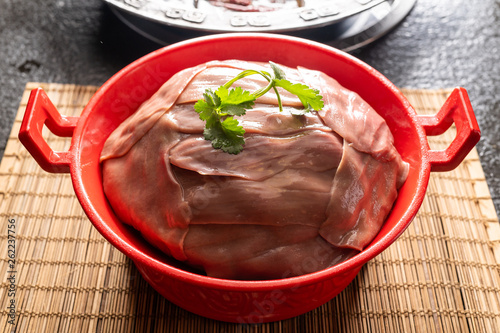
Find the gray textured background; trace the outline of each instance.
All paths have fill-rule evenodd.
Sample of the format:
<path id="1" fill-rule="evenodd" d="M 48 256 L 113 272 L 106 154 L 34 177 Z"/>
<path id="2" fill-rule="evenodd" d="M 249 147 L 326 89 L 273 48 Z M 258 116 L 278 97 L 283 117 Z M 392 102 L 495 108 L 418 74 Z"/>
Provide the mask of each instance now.
<path id="1" fill-rule="evenodd" d="M 408 88 L 444 88 L 463 86 L 468 90 L 482 133 L 482 138 L 477 147 L 498 215 L 500 211 L 500 150 L 498 144 L 500 137 L 500 64 L 498 55 L 500 47 L 500 0 L 419 0 L 407 18 L 388 35 L 365 48 L 352 53 L 380 71 L 398 86 Z M 100 85 L 121 68 L 141 56 L 150 52 L 159 46 L 141 37 L 118 20 L 101 0 L 60 0 L 30 1 L 0 0 L 0 76 L 2 84 L 0 90 L 0 157 L 4 150 L 25 84 L 30 81 Z"/>

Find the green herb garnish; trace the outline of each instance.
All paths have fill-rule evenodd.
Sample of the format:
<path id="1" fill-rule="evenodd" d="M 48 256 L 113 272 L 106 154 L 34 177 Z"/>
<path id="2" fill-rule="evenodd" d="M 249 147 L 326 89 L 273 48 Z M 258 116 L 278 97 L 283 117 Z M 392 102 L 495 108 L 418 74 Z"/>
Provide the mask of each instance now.
<path id="1" fill-rule="evenodd" d="M 293 83 L 287 80 L 284 72 L 279 66 L 272 62 L 269 62 L 273 71 L 272 75 L 266 71 L 248 70 L 243 71 L 235 77 L 214 91 L 211 89 L 206 89 L 203 95 L 204 98 L 199 100 L 194 106 L 195 111 L 198 113 L 201 120 L 205 121 L 204 138 L 211 141 L 214 149 L 221 149 L 225 152 L 232 154 L 237 154 L 242 151 L 244 143 L 244 136 L 245 130 L 234 117 L 244 115 L 248 109 L 253 108 L 255 100 L 263 95 L 272 89 L 276 94 L 278 102 L 279 110 L 283 110 L 281 99 L 277 87 L 280 87 L 297 96 L 303 104 L 304 108 L 303 113 L 313 110 L 319 111 L 324 107 L 323 102 L 318 90 L 310 88 L 306 85 L 299 83 Z M 252 93 L 239 87 L 232 89 L 229 88 L 237 81 L 245 77 L 256 74 L 263 76 L 268 82 L 267 86 L 263 87 Z"/>

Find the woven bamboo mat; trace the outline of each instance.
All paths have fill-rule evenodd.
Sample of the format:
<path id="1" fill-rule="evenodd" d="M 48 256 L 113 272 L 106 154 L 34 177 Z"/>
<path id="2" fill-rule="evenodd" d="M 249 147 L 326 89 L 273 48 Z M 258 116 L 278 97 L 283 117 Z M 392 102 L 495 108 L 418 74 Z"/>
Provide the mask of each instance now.
<path id="1" fill-rule="evenodd" d="M 105 241 L 86 218 L 75 196 L 68 174 L 50 174 L 43 171 L 17 140 L 17 135 L 29 92 L 32 88 L 43 86 L 61 114 L 78 115 L 97 87 L 85 86 L 28 83 L 0 167 L 0 331 L 11 332 L 309 332 L 500 332 L 500 227 L 477 154 L 475 149 L 456 170 L 446 173 L 432 173 L 426 197 L 416 219 L 402 236 L 387 250 L 364 266 L 357 278 L 335 299 L 315 310 L 296 318 L 267 324 L 248 326 L 218 322 L 197 316 L 175 306 L 157 294 L 141 277 L 131 261 Z M 419 113 L 436 113 L 450 91 L 403 90 Z M 70 140 L 47 134 L 48 144 L 57 150 L 68 150 Z M 446 147 L 453 137 L 453 130 L 431 140 L 432 148 Z"/>

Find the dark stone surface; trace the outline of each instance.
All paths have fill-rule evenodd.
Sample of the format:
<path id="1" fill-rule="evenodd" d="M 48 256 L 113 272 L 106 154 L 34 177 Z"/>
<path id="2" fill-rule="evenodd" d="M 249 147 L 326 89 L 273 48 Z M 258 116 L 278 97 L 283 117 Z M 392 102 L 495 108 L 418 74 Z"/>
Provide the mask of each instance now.
<path id="1" fill-rule="evenodd" d="M 380 71 L 399 87 L 432 89 L 462 86 L 468 90 L 482 133 L 482 139 L 477 147 L 498 215 L 500 211 L 500 150 L 498 144 L 500 137 L 500 60 L 498 54 L 500 47 L 500 2 L 496 0 L 419 0 L 407 18 L 389 34 L 365 48 L 354 52 L 355 55 Z M 117 19 L 101 0 L 78 1 L 74 0 L 21 1 L 0 0 L 0 75 L 2 86 L 0 90 L 0 157 L 4 150 L 11 127 L 25 84 L 30 81 L 100 85 L 122 67 L 159 47 L 136 33 Z"/>

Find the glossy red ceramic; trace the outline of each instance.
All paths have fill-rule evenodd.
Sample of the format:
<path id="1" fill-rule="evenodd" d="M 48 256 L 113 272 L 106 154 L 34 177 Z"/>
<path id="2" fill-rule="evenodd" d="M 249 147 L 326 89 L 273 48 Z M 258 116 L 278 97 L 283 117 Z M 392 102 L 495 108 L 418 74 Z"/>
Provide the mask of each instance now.
<path id="1" fill-rule="evenodd" d="M 133 260 L 145 279 L 164 297 L 183 308 L 200 315 L 219 320 L 244 323 L 259 323 L 289 318 L 309 311 L 332 299 L 350 283 L 365 263 L 376 256 L 394 242 L 414 218 L 423 200 L 431 171 L 445 171 L 454 169 L 479 140 L 480 132 L 466 92 L 461 87 L 455 90 L 437 115 L 419 116 L 398 89 L 382 75 L 366 64 L 345 53 L 321 44 L 297 38 L 266 34 L 223 34 L 189 40 L 160 49 L 134 62 L 116 74 L 98 90 L 79 117 L 62 117 L 41 89 L 32 91 L 19 135 L 20 139 L 42 168 L 49 172 L 70 172 L 77 197 L 90 220 L 106 239 Z M 410 172 L 391 213 L 379 234 L 366 249 L 354 257 L 333 267 L 307 275 L 279 280 L 259 281 L 239 281 L 211 278 L 191 272 L 179 263 L 164 256 L 145 242 L 139 234 L 119 221 L 108 204 L 103 192 L 99 159 L 100 153 L 107 136 L 144 101 L 154 93 L 167 79 L 180 70 L 214 59 L 236 59 L 260 61 L 272 61 L 290 66 L 299 65 L 322 71 L 336 79 L 347 88 L 356 91 L 385 118 L 395 136 L 396 146 L 405 161 L 410 163 Z M 441 134 L 453 124 L 457 127 L 457 137 L 446 150 L 433 150 L 428 147 L 427 136 Z M 42 138 L 41 131 L 44 123 L 55 135 L 73 137 L 69 151 L 53 151 Z M 312 256 L 306 265 L 315 262 Z"/>

